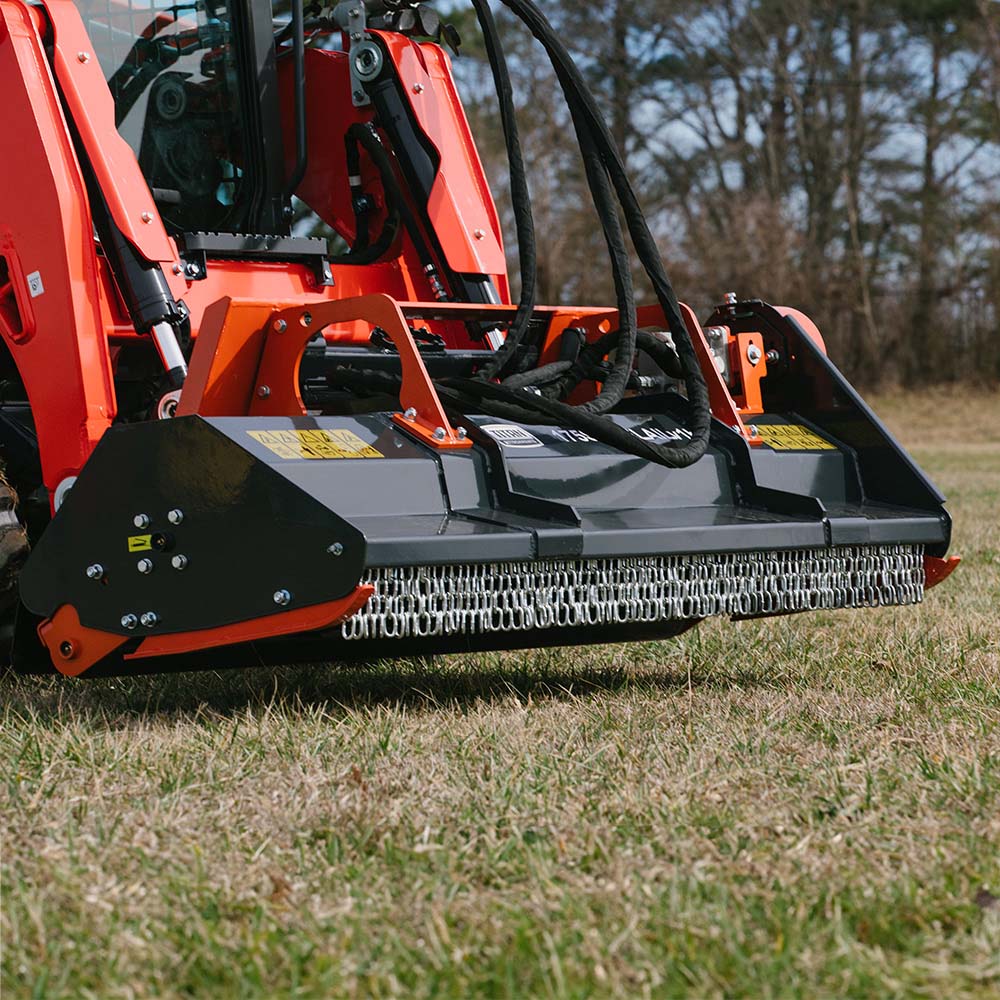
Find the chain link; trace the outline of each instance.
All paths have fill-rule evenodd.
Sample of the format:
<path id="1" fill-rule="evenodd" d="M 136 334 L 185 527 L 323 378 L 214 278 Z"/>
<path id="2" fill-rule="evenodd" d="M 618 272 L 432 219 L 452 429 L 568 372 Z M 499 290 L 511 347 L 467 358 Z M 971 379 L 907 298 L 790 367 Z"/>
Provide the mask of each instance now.
<path id="1" fill-rule="evenodd" d="M 548 562 L 374 569 L 361 582 L 375 586 L 375 593 L 364 609 L 341 626 L 345 640 L 418 638 L 625 624 L 645 624 L 720 616 L 751 616 L 817 610 L 918 604 L 924 599 L 923 547 L 896 545 L 837 549 Z"/>

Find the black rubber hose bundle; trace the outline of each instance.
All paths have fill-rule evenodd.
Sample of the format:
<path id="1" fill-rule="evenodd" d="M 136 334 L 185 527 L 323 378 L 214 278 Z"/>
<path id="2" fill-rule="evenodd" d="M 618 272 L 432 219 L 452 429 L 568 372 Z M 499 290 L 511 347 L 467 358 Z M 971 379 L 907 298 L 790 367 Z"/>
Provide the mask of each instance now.
<path id="1" fill-rule="evenodd" d="M 448 379 L 435 383 L 441 400 L 452 412 L 471 413 L 479 410 L 517 422 L 566 424 L 620 450 L 675 469 L 699 462 L 707 450 L 711 424 L 707 386 L 675 294 L 611 133 L 577 66 L 543 14 L 531 0 L 503 0 L 546 49 L 568 103 L 595 206 L 609 250 L 620 318 L 620 328 L 584 349 L 577 361 L 512 375 L 507 371 L 527 335 L 533 313 L 536 282 L 536 253 L 530 196 L 521 150 L 508 67 L 488 0 L 472 0 L 483 29 L 487 52 L 497 89 L 508 155 L 522 269 L 522 298 L 505 343 L 473 379 Z M 603 417 L 623 400 L 632 373 L 635 353 L 641 347 L 669 377 L 682 377 L 688 394 L 690 442 L 656 445 L 642 440 Z M 630 257 L 619 217 L 619 204 L 634 245 L 664 313 L 677 354 L 655 336 L 638 330 Z M 399 394 L 399 376 L 340 368 L 330 381 L 353 391 Z M 575 407 L 561 401 L 613 351 L 616 356 L 610 372 L 600 371 L 601 391 L 591 402 Z M 387 196 L 396 203 L 406 227 L 419 230 L 390 167 L 386 171 L 379 165 L 387 182 Z M 377 138 L 370 131 L 364 144 L 371 155 L 389 159 Z M 492 380 L 507 375 L 507 384 L 498 385 Z M 369 147 L 373 138 L 378 150 Z"/>
<path id="2" fill-rule="evenodd" d="M 549 392 L 564 394 L 580 381 L 581 365 L 593 360 L 596 349 L 617 350 L 616 363 L 596 398 L 582 407 L 570 407 L 551 399 L 544 415 L 573 422 L 583 415 L 606 413 L 623 399 L 639 338 L 629 260 L 615 200 L 620 203 L 632 240 L 666 317 L 680 360 L 680 373 L 662 352 L 660 367 L 670 375 L 682 374 L 688 394 L 692 440 L 689 444 L 656 446 L 657 461 L 672 466 L 688 466 L 699 460 L 707 449 L 711 420 L 707 386 L 676 297 L 663 268 L 658 249 L 633 190 L 612 135 L 577 66 L 543 14 L 531 0 L 502 0 L 526 25 L 548 53 L 568 103 L 580 145 L 589 184 L 609 248 L 621 320 L 620 330 L 591 349 Z M 509 87 L 509 74 L 487 0 L 473 0 L 488 39 L 487 50 L 495 78 Z M 523 391 L 508 402 L 526 410 L 542 410 L 537 392 Z M 511 161 L 512 193 L 516 174 L 524 174 L 516 132 L 505 127 L 509 147 L 516 146 L 518 156 Z M 512 357 L 525 333 L 516 320 L 506 345 L 505 357 Z M 501 95 L 502 117 L 513 117 L 512 99 Z M 494 393 L 481 392 L 484 399 L 490 396 L 495 404 L 501 401 Z M 497 369 L 494 364 L 484 373 L 491 378 Z M 523 373 L 529 386 L 532 373 Z M 518 392 L 508 385 L 507 392 Z"/>
<path id="3" fill-rule="evenodd" d="M 700 459 L 707 449 L 711 420 L 707 386 L 675 294 L 663 268 L 656 242 L 650 231 L 608 126 L 573 59 L 543 14 L 531 0 L 502 0 L 527 26 L 549 55 L 570 107 L 582 148 L 592 141 L 599 151 L 602 165 L 616 192 L 633 242 L 663 310 L 680 359 L 689 400 L 692 441 L 680 447 L 664 446 L 666 464 L 687 466 Z M 599 203 L 605 200 L 599 180 L 594 200 Z M 622 344 L 619 353 L 626 353 Z"/>
<path id="4" fill-rule="evenodd" d="M 512 361 L 529 328 L 535 310 L 537 279 L 537 254 L 531 198 L 519 135 L 511 78 L 494 17 L 488 0 L 472 0 L 483 34 L 485 46 L 497 93 L 508 159 L 512 200 L 518 244 L 521 284 L 520 302 L 505 343 L 479 372 L 481 379 L 492 379 L 501 375 Z"/>

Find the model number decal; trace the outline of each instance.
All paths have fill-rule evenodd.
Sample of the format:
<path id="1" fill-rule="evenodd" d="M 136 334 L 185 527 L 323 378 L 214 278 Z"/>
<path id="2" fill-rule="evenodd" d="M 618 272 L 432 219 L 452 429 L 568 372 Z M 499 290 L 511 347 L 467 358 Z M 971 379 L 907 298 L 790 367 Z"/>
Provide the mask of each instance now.
<path id="1" fill-rule="evenodd" d="M 797 425 L 759 425 L 756 428 L 760 438 L 771 448 L 776 451 L 792 451 L 837 450 L 836 446 L 823 438 L 805 426 Z"/>
<path id="2" fill-rule="evenodd" d="M 144 535 L 130 536 L 128 539 L 128 551 L 132 553 L 150 551 L 152 550 L 152 535 Z"/>
<path id="3" fill-rule="evenodd" d="M 672 443 L 690 441 L 694 435 L 684 427 L 669 431 L 655 426 L 647 426 L 636 428 L 627 428 L 632 435 L 651 444 Z M 553 430 L 553 434 L 556 438 L 565 443 L 597 443 L 597 439 L 585 432 L 573 429 L 561 428 Z"/>
<path id="4" fill-rule="evenodd" d="M 336 430 L 316 429 L 308 430 L 247 431 L 248 435 L 280 458 L 287 460 L 299 460 L 380 459 L 386 457 L 349 430 Z"/>

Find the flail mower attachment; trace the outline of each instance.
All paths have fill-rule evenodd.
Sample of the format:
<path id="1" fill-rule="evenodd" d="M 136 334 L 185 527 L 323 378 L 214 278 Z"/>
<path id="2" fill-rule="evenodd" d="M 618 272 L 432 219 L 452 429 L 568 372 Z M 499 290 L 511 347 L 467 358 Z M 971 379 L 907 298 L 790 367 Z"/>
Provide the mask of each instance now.
<path id="1" fill-rule="evenodd" d="M 22 573 L 22 600 L 42 624 L 41 636 L 62 671 L 172 668 L 390 656 L 665 638 L 717 614 L 742 619 L 816 610 L 917 604 L 923 598 L 928 564 L 947 550 L 950 527 L 940 496 L 836 370 L 796 318 L 753 301 L 728 307 L 712 318 L 707 339 L 691 320 L 705 357 L 713 355 L 711 338 L 725 338 L 727 357 L 761 351 L 756 365 L 745 365 L 767 404 L 751 425 L 731 410 L 732 425 L 715 418 L 707 454 L 691 468 L 671 469 L 622 452 L 577 429 L 469 415 L 458 431 L 439 415 L 379 411 L 354 417 L 190 415 L 111 429 L 104 437 Z M 609 419 L 642 442 L 685 441 L 683 397 L 668 392 L 635 398 Z M 277 320 L 263 334 L 264 345 L 289 337 Z M 440 418 L 450 441 L 429 425 Z M 723 379 L 709 385 L 721 398 Z"/>
<path id="2" fill-rule="evenodd" d="M 290 20 L 276 16 L 270 0 L 217 0 L 178 6 L 165 0 L 0 0 L 0 78 L 7 128 L 0 130 L 0 460 L 0 625 L 17 668 L 72 675 L 373 658 L 671 637 L 714 615 L 742 619 L 818 610 L 914 604 L 953 568 L 943 499 L 829 361 L 817 329 L 800 313 L 730 296 L 703 328 L 677 298 L 601 111 L 562 42 L 532 0 L 503 0 L 547 52 L 567 102 L 614 280 L 614 308 L 538 306 L 535 233 L 509 75 L 489 1 L 473 0 L 497 88 L 521 263 L 521 301 L 512 302 L 500 221 L 443 48 L 426 38 L 459 39 L 424 3 L 394 0 L 371 14 L 360 0 L 321 10 L 292 0 Z M 348 244 L 349 253 L 332 256 L 327 238 L 292 232 L 297 207 Z M 639 260 L 657 305 L 638 308 L 631 264 Z"/>

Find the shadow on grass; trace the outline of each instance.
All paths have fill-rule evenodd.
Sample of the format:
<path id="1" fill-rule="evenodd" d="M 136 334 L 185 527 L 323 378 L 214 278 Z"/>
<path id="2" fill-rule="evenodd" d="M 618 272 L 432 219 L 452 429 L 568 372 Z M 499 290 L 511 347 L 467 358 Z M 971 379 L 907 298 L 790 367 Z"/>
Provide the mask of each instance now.
<path id="1" fill-rule="evenodd" d="M 366 664 L 335 664 L 85 680 L 7 675 L 0 682 L 0 713 L 8 718 L 22 716 L 41 721 L 88 722 L 110 727 L 138 716 L 194 718 L 200 715 L 230 716 L 250 710 L 293 712 L 319 709 L 335 714 L 381 708 L 431 711 L 463 709 L 479 703 L 494 703 L 514 699 L 529 702 L 576 699 L 628 692 L 667 694 L 690 688 L 779 687 L 780 679 L 766 669 L 743 669 L 734 665 L 688 670 L 689 657 L 680 642 L 511 654 L 484 654 Z"/>

